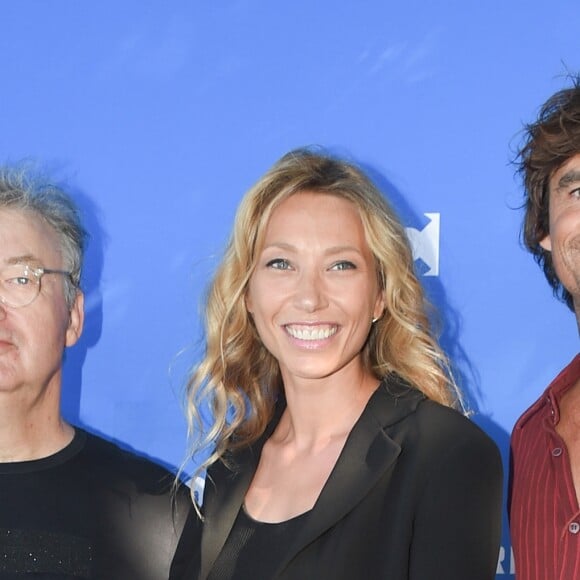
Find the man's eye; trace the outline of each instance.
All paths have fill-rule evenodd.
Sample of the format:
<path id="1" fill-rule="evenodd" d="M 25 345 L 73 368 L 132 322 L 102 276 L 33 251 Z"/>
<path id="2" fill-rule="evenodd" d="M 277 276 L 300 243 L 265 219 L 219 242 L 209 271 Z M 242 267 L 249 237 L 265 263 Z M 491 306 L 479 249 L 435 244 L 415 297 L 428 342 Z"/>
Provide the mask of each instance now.
<path id="1" fill-rule="evenodd" d="M 33 280 L 25 276 L 20 276 L 18 277 L 11 278 L 5 281 L 8 282 L 6 283 L 16 286 L 24 286 L 28 285 L 33 284 Z"/>
<path id="2" fill-rule="evenodd" d="M 356 269 L 356 268 L 355 264 L 349 261 L 341 261 L 332 265 L 331 270 L 345 270 Z"/>
<path id="3" fill-rule="evenodd" d="M 277 269 L 282 270 L 286 270 L 290 269 L 290 264 L 287 259 L 277 258 L 271 260 L 267 262 L 266 266 L 269 268 Z"/>
<path id="4" fill-rule="evenodd" d="M 577 199 L 580 198 L 580 188 L 576 188 L 570 191 L 570 196 L 571 196 Z"/>

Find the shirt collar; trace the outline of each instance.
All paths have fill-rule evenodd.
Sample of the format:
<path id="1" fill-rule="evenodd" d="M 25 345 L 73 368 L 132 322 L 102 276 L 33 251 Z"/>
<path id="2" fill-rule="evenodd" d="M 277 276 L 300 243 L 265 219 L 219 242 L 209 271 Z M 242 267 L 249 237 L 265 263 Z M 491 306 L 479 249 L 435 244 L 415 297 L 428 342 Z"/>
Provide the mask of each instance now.
<path id="1" fill-rule="evenodd" d="M 577 354 L 574 358 L 557 376 L 550 384 L 542 395 L 522 416 L 516 426 L 523 427 L 531 417 L 538 413 L 548 404 L 551 411 L 551 417 L 554 424 L 558 422 L 560 417 L 559 410 L 559 402 L 566 391 L 577 382 L 580 377 L 580 354 Z"/>

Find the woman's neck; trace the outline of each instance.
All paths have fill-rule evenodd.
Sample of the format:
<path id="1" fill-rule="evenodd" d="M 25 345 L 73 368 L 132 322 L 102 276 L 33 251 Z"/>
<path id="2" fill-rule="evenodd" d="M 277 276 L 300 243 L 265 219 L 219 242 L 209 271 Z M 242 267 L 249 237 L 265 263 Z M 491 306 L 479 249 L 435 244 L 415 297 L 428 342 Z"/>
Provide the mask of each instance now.
<path id="1" fill-rule="evenodd" d="M 323 446 L 334 439 L 346 437 L 358 419 L 379 383 L 376 378 L 366 373 L 360 373 L 358 377 L 353 377 L 347 382 L 334 377 L 312 380 L 293 380 L 284 383 L 285 394 L 287 406 L 272 437 L 279 441 L 293 442 L 298 448 L 312 448 Z"/>

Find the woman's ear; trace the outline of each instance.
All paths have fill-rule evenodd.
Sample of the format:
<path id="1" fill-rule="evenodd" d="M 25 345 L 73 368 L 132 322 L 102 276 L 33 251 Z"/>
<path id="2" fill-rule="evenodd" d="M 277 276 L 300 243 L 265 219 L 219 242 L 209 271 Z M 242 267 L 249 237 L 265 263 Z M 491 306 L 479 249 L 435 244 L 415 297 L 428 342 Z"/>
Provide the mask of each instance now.
<path id="1" fill-rule="evenodd" d="M 249 290 L 248 290 L 244 298 L 245 306 L 248 313 L 251 314 L 253 313 L 253 309 L 251 297 Z"/>
<path id="2" fill-rule="evenodd" d="M 384 291 L 379 289 L 379 293 L 376 300 L 372 318 L 373 322 L 379 319 L 383 316 L 385 309 L 385 304 Z"/>

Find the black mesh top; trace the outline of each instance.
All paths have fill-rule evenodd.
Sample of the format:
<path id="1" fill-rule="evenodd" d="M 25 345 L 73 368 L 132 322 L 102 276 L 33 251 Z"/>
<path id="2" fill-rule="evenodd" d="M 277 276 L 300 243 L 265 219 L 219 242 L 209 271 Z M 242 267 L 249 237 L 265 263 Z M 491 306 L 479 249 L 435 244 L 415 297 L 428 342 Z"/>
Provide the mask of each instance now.
<path id="1" fill-rule="evenodd" d="M 297 529 L 303 525 L 310 512 L 305 513 L 286 521 L 278 523 L 266 523 L 257 521 L 251 518 L 242 506 L 224 547 L 216 561 L 208 580 L 270 580 L 274 574 L 281 561 L 281 555 L 286 544 L 291 541 Z"/>

